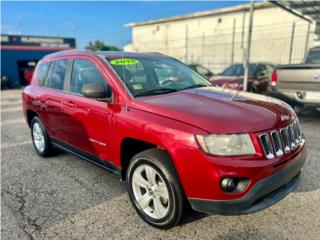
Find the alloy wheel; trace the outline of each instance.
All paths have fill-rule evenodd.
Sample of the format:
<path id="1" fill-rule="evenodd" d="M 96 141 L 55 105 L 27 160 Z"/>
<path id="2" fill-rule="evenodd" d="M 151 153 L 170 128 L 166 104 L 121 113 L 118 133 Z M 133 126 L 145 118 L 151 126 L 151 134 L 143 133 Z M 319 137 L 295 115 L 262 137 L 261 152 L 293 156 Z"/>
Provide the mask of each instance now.
<path id="1" fill-rule="evenodd" d="M 170 202 L 168 188 L 165 182 L 160 174 L 156 169 L 149 165 L 143 164 L 135 169 L 132 178 L 132 187 L 135 199 L 137 203 L 144 213 L 153 218 L 158 220 L 163 218 L 169 213 Z"/>
<path id="2" fill-rule="evenodd" d="M 45 148 L 45 139 L 43 131 L 39 122 L 35 122 L 33 125 L 32 132 L 33 136 L 33 140 L 36 147 L 39 152 L 43 152 Z"/>

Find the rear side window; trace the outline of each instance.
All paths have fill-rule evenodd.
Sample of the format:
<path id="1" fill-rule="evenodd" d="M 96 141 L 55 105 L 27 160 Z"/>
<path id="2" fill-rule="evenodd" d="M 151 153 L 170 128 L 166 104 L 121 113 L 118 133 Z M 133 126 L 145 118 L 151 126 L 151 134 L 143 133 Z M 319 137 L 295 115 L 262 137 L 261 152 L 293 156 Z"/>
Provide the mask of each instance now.
<path id="1" fill-rule="evenodd" d="M 48 87 L 59 90 L 63 90 L 64 88 L 64 82 L 66 74 L 66 72 L 68 64 L 68 60 L 59 60 L 52 63 L 52 67 L 51 75 L 49 80 Z"/>
<path id="2" fill-rule="evenodd" d="M 41 63 L 37 69 L 38 83 L 41 86 L 43 86 L 47 75 L 48 74 L 49 64 L 50 63 L 43 63 L 42 65 Z"/>
<path id="3" fill-rule="evenodd" d="M 318 50 L 310 50 L 310 51 L 307 58 L 305 63 L 308 64 L 320 64 L 320 50 L 316 49 Z"/>
<path id="4" fill-rule="evenodd" d="M 91 83 L 106 83 L 105 79 L 103 77 L 95 65 L 90 62 L 86 60 L 75 60 L 73 65 L 71 81 L 70 86 L 70 92 L 81 94 L 81 90 L 84 85 Z"/>

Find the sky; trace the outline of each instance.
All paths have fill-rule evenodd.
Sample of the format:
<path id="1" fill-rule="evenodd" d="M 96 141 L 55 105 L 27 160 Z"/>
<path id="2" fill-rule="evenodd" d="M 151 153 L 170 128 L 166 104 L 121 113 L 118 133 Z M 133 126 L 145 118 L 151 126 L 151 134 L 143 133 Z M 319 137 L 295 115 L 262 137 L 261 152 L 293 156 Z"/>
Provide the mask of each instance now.
<path id="1" fill-rule="evenodd" d="M 49 2 L 45 1 L 29 2 L 21 2 L 1 1 L 1 33 L 6 34 L 19 34 L 45 36 L 74 37 L 76 38 L 78 48 L 83 48 L 89 41 L 100 40 L 109 45 L 113 45 L 121 47 L 131 42 L 131 29 L 123 27 L 125 23 L 142 21 L 185 14 L 194 12 L 219 8 L 241 4 L 247 2 L 235 1 L 181 1 L 177 2 L 161 1 L 148 1 L 126 2 L 122 1 L 94 2 Z"/>

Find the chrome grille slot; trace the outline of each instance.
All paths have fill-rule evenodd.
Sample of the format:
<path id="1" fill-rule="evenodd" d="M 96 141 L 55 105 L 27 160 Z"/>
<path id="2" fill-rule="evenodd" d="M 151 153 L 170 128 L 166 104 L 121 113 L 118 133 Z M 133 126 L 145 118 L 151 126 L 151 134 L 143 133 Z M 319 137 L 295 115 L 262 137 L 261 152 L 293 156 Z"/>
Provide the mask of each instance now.
<path id="1" fill-rule="evenodd" d="M 296 120 L 293 124 L 293 127 L 294 137 L 296 145 L 298 145 L 300 143 L 298 131 L 297 127 L 297 123 Z"/>
<path id="2" fill-rule="evenodd" d="M 280 131 L 281 136 L 283 144 L 283 147 L 285 152 L 289 152 L 290 150 L 290 146 L 288 134 L 287 128 L 282 128 Z"/>
<path id="3" fill-rule="evenodd" d="M 293 126 L 292 124 L 288 126 L 288 134 L 289 138 L 290 148 L 293 149 L 296 147 L 295 137 L 294 134 Z"/>
<path id="4" fill-rule="evenodd" d="M 275 152 L 275 155 L 278 157 L 283 155 L 283 151 L 282 144 L 281 142 L 279 133 L 277 131 L 273 131 L 272 133 L 271 131 L 271 137 L 272 139 Z"/>
<path id="5" fill-rule="evenodd" d="M 297 119 L 296 124 L 297 130 L 299 142 L 301 143 L 302 141 L 302 136 L 300 123 Z"/>
<path id="6" fill-rule="evenodd" d="M 269 135 L 267 134 L 264 134 L 260 135 L 260 140 L 265 154 L 268 159 L 273 159 L 274 157 L 273 150 Z"/>
<path id="7" fill-rule="evenodd" d="M 298 119 L 297 119 L 286 127 L 280 129 L 279 131 L 275 130 L 261 134 L 259 137 L 265 155 L 267 159 L 272 159 L 276 157 L 280 157 L 289 152 L 297 148 L 303 142 L 301 129 L 300 124 Z"/>

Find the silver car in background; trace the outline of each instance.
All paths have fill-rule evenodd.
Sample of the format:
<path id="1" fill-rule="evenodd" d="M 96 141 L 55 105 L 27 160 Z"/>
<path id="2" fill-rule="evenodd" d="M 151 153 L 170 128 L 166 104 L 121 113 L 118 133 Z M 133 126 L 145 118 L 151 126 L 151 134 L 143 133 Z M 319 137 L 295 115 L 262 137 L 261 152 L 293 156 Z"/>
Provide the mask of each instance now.
<path id="1" fill-rule="evenodd" d="M 279 98 L 287 102 L 293 106 L 298 113 L 305 107 L 320 107 L 320 47 L 315 47 L 310 50 L 303 64 L 278 65 L 273 73 L 272 78 L 272 96 Z"/>

